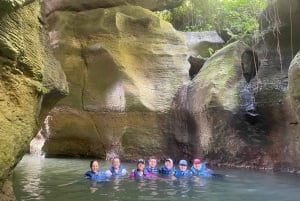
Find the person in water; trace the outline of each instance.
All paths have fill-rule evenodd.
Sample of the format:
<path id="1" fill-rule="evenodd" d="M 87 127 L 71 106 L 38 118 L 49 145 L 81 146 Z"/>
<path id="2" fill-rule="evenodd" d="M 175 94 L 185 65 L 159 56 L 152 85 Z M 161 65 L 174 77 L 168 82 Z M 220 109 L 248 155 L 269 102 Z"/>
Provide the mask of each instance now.
<path id="1" fill-rule="evenodd" d="M 121 177 L 126 175 L 127 174 L 127 170 L 121 165 L 120 160 L 120 159 L 116 157 L 112 161 L 112 166 L 104 173 L 109 177 Z"/>
<path id="2" fill-rule="evenodd" d="M 99 170 L 99 164 L 97 160 L 92 160 L 90 163 L 90 170 L 85 173 L 85 178 L 89 179 L 93 181 L 103 181 L 107 179 L 106 174 L 104 172 L 100 171 Z"/>
<path id="3" fill-rule="evenodd" d="M 204 162 L 201 162 L 201 160 L 197 158 L 193 160 L 193 167 L 192 165 L 191 170 L 195 176 L 208 177 L 212 176 L 213 172 L 212 170 L 207 168 Z"/>
<path id="4" fill-rule="evenodd" d="M 193 176 L 193 175 L 192 171 L 188 170 L 188 162 L 185 160 L 180 160 L 179 165 L 179 170 L 176 170 L 174 174 L 174 176 L 178 178 L 183 177 L 189 177 Z"/>
<path id="5" fill-rule="evenodd" d="M 148 164 L 149 165 L 145 168 L 147 172 L 151 173 L 153 175 L 158 175 L 159 171 L 159 169 L 157 167 L 157 161 L 156 157 L 152 156 L 149 158 Z"/>
<path id="6" fill-rule="evenodd" d="M 145 160 L 143 159 L 139 159 L 137 162 L 137 168 L 131 172 L 130 177 L 130 178 L 139 179 L 149 177 L 151 177 L 151 173 L 146 170 L 145 167 Z"/>
<path id="7" fill-rule="evenodd" d="M 173 165 L 173 160 L 170 158 L 169 158 L 165 160 L 164 166 L 162 166 L 160 172 L 162 176 L 169 176 L 174 175 L 175 169 Z"/>

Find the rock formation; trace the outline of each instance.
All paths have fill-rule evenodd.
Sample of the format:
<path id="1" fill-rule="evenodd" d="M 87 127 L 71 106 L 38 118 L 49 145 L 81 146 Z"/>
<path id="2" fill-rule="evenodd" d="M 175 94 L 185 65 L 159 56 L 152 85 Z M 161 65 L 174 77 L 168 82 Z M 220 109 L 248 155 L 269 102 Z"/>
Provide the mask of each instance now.
<path id="1" fill-rule="evenodd" d="M 300 164 L 297 155 L 299 155 L 299 107 L 299 55 L 293 57 L 300 49 L 298 36 L 300 31 L 297 21 L 300 12 L 299 1 L 293 0 L 289 2 L 278 0 L 269 5 L 262 15 L 260 20 L 263 36 L 256 39 L 257 43 L 252 49 L 256 52 L 252 58 L 242 54 L 250 47 L 235 43 L 220 50 L 207 61 L 191 83 L 182 87 L 177 96 L 174 103 L 174 139 L 179 148 L 176 154 L 180 157 L 183 152 L 185 157 L 198 155 L 205 158 L 212 163 L 238 167 L 265 168 L 288 172 L 299 172 Z M 257 68 L 245 65 L 244 60 L 257 61 Z M 241 76 L 243 72 L 249 72 L 245 78 Z M 244 70 L 240 71 L 242 67 L 243 62 Z"/>
<path id="2" fill-rule="evenodd" d="M 213 52 L 214 52 L 222 47 L 224 43 L 223 39 L 214 31 L 208 31 L 204 32 L 182 32 L 186 39 L 186 44 L 188 48 L 188 55 L 196 57 L 201 56 L 199 57 L 204 57 L 206 58 L 211 56 Z"/>
<path id="3" fill-rule="evenodd" d="M 211 162 L 231 166 L 283 169 L 288 166 L 297 169 L 299 165 L 293 161 L 297 152 L 292 149 L 296 147 L 297 137 L 295 131 L 298 126 L 299 115 L 295 112 L 298 104 L 297 93 L 297 68 L 297 59 L 290 68 L 289 93 L 287 86 L 288 82 L 287 77 L 289 66 L 293 54 L 299 50 L 297 39 L 285 38 L 278 34 L 273 34 L 274 30 L 285 32 L 292 29 L 287 20 L 294 19 L 286 17 L 290 12 L 287 6 L 278 7 L 281 1 L 269 6 L 262 16 L 278 16 L 284 26 L 277 26 L 279 21 L 263 20 L 261 28 L 266 30 L 263 39 L 251 48 L 239 41 L 216 52 L 204 65 L 191 82 L 187 83 L 187 67 L 184 40 L 173 28 L 158 19 L 148 11 L 136 6 L 121 6 L 83 10 L 79 12 L 58 10 L 49 14 L 47 19 L 51 44 L 67 75 L 70 86 L 70 95 L 58 103 L 55 109 L 50 112 L 51 119 L 49 123 L 51 132 L 44 147 L 48 155 L 96 156 L 110 158 L 117 154 L 127 159 L 154 154 L 162 156 L 170 155 L 177 159 L 183 157 L 190 158 L 196 155 L 206 158 Z M 194 52 L 198 39 L 186 43 Z M 292 14 L 297 14 L 297 4 L 291 1 L 293 7 Z M 247 53 L 250 49 L 255 51 L 253 58 Z M 298 35 L 296 27 L 292 35 Z M 282 45 L 278 51 L 277 41 Z M 176 146 L 167 148 L 167 144 Z M 277 8 L 281 8 L 274 14 Z"/>
<path id="4" fill-rule="evenodd" d="M 0 135 L 0 189 L 9 189 L 5 180 L 12 170 L 28 149 L 28 145 L 38 130 L 39 119 L 44 113 L 48 113 L 50 107 L 60 98 L 67 94 L 68 90 L 65 76 L 58 62 L 51 55 L 43 26 L 39 20 L 40 16 L 40 6 L 38 2 L 30 1 L 0 1 L 0 8 L 1 12 L 0 21 L 0 99 L 0 120 L 1 124 Z M 6 190 L 0 190 L 0 197 L 10 199 Z M 49 94 L 51 94 L 51 98 L 47 98 Z M 1 191 L 5 191 L 3 196 Z M 41 109 L 42 104 L 44 109 Z"/>
<path id="5" fill-rule="evenodd" d="M 188 64 L 184 37 L 179 33 L 168 23 L 161 20 L 149 10 L 136 6 L 125 5 L 106 8 L 100 8 L 76 12 L 72 10 L 56 11 L 48 15 L 47 20 L 49 28 L 50 43 L 54 50 L 56 58 L 60 61 L 68 79 L 70 90 L 69 96 L 60 101 L 50 113 L 51 119 L 49 123 L 51 133 L 45 143 L 44 150 L 48 156 L 95 156 L 103 158 L 110 158 L 116 155 L 129 159 L 152 154 L 162 156 L 168 154 L 167 146 L 168 132 L 167 127 L 168 114 L 173 99 L 178 89 L 188 78 Z"/>
<path id="6" fill-rule="evenodd" d="M 193 80 L 179 91 L 178 96 L 175 100 L 173 107 L 174 110 L 173 115 L 176 123 L 172 124 L 176 144 L 181 148 L 176 154 L 181 156 L 183 152 L 185 157 L 189 157 L 198 156 L 202 158 L 205 157 L 218 164 L 227 163 L 234 166 L 240 165 L 248 166 L 252 165 L 257 167 L 266 165 L 264 160 L 260 160 L 256 157 L 264 157 L 265 136 L 263 132 L 256 128 L 263 128 L 263 123 L 258 123 L 254 125 L 247 121 L 246 112 L 242 109 L 240 101 L 243 88 L 247 83 L 242 75 L 241 60 L 242 53 L 250 47 L 241 42 L 236 42 L 220 50 L 210 58 L 206 62 L 200 71 Z"/>
<path id="7" fill-rule="evenodd" d="M 261 16 L 260 20 L 261 24 L 261 28 L 264 32 L 264 35 L 254 48 L 255 48 L 262 63 L 261 69 L 258 74 L 258 82 L 257 86 L 259 90 L 256 95 L 257 106 L 262 109 L 262 113 L 265 113 L 265 118 L 269 120 L 268 132 L 266 132 L 269 137 L 271 145 L 268 150 L 272 158 L 274 164 L 274 168 L 279 170 L 292 172 L 300 169 L 300 163 L 296 156 L 299 154 L 299 142 L 298 138 L 299 134 L 296 130 L 300 128 L 297 122 L 297 116 L 299 116 L 295 100 L 295 93 L 299 85 L 296 87 L 297 80 L 298 57 L 294 57 L 300 49 L 300 42 L 298 36 L 300 33 L 298 22 L 300 10 L 300 2 L 296 0 L 284 1 L 278 0 L 269 5 Z"/>
<path id="8" fill-rule="evenodd" d="M 95 9 L 100 8 L 108 8 L 127 5 L 139 6 L 154 11 L 162 10 L 167 9 L 171 9 L 179 6 L 182 4 L 183 0 L 88 0 L 90 1 L 79 0 L 75 1 L 71 0 L 46 0 L 45 2 L 44 0 L 45 10 L 45 14 L 48 15 L 53 12 L 58 11 L 67 11 L 65 10 L 74 11 L 82 11 Z"/>
<path id="9" fill-rule="evenodd" d="M 188 56 L 193 51 L 197 57 L 200 51 L 195 40 L 186 43 L 186 38 L 168 23 L 161 20 L 148 9 L 158 10 L 179 5 L 181 0 L 146 1 L 136 0 L 97 1 L 45 0 L 42 15 L 38 1 L 30 0 L 11 0 L 0 2 L 0 77 L 0 123 L 0 196 L 10 199 L 10 183 L 7 179 L 13 168 L 28 149 L 29 142 L 39 129 L 40 123 L 47 119 L 46 124 L 40 133 L 46 138 L 44 150 L 48 156 L 94 156 L 108 159 L 117 155 L 129 160 L 154 155 L 161 157 L 171 156 L 177 159 L 199 156 L 214 164 L 239 167 L 270 168 L 281 171 L 296 172 L 300 169 L 299 124 L 300 111 L 299 78 L 299 36 L 300 30 L 297 21 L 299 17 L 299 2 L 295 0 L 286 1 L 280 0 L 272 2 L 263 14 L 260 20 L 264 34 L 252 48 L 241 42 L 236 42 L 217 51 L 204 64 L 198 73 L 193 73 L 194 78 L 189 82 L 188 73 L 189 69 Z M 254 49 L 260 62 L 259 68 L 242 68 L 243 52 Z M 203 52 L 208 53 L 208 44 Z M 243 77 L 243 72 L 251 75 Z M 62 99 L 69 91 L 69 95 Z"/>

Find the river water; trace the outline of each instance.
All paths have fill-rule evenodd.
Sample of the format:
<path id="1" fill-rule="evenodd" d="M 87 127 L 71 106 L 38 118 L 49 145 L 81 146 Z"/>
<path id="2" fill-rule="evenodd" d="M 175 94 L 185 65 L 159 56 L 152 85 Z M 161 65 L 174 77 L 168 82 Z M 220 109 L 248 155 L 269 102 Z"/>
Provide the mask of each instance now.
<path id="1" fill-rule="evenodd" d="M 263 172 L 244 170 L 236 170 L 216 169 L 217 172 L 226 176 L 223 178 L 212 178 L 172 179 L 161 179 L 142 180 L 138 181 L 125 178 L 121 180 L 112 180 L 99 183 L 95 183 L 82 179 L 84 172 L 89 169 L 89 160 L 85 159 L 64 159 L 44 158 L 31 155 L 25 155 L 13 172 L 13 186 L 17 200 L 22 201 L 36 200 L 51 201 L 87 201 L 98 200 L 113 201 L 126 200 L 130 201 L 139 200 L 172 200 L 176 201 L 187 200 L 216 201 L 298 201 L 300 198 L 300 176 L 288 174 L 277 174 L 269 172 Z M 103 171 L 109 168 L 110 162 L 100 161 L 100 167 Z M 132 170 L 136 164 L 127 163 L 123 163 L 127 170 Z"/>

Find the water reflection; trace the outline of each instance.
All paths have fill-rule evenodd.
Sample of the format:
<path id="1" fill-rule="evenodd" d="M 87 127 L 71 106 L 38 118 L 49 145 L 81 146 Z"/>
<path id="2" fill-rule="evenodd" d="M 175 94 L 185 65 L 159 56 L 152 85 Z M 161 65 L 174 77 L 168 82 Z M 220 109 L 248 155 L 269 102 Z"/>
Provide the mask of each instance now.
<path id="1" fill-rule="evenodd" d="M 179 193 L 181 197 L 186 198 L 188 197 L 188 194 L 190 190 L 190 184 L 189 186 L 190 178 L 181 178 L 177 180 L 178 184 Z"/>
<path id="2" fill-rule="evenodd" d="M 149 190 L 151 196 L 157 196 L 158 194 L 158 186 L 156 180 L 155 180 L 156 178 L 149 180 L 148 184 L 149 188 L 148 190 Z"/>
<path id="3" fill-rule="evenodd" d="M 193 177 L 191 180 L 192 185 L 196 188 L 200 188 L 199 189 L 205 186 L 207 182 L 207 178 Z"/>
<path id="4" fill-rule="evenodd" d="M 113 189 L 116 191 L 120 191 L 120 185 L 121 179 L 117 178 L 116 178 L 112 180 L 113 184 Z"/>
<path id="5" fill-rule="evenodd" d="M 27 162 L 23 164 L 23 179 L 21 182 L 22 190 L 27 193 L 34 198 L 40 200 L 44 198 L 42 195 L 42 190 L 43 192 L 42 185 L 42 178 L 43 162 L 44 158 L 42 157 L 33 157 L 35 158 L 30 158 Z M 34 170 L 34 171 L 31 170 L 35 169 Z"/>

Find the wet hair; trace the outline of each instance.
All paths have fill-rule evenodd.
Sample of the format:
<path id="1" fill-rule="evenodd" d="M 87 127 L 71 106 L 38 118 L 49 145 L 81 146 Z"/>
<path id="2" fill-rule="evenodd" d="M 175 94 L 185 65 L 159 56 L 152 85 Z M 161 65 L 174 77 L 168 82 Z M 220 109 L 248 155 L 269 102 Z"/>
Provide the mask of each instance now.
<path id="1" fill-rule="evenodd" d="M 150 156 L 149 158 L 149 162 L 152 158 L 153 159 L 157 160 L 158 159 L 154 156 Z"/>
<path id="2" fill-rule="evenodd" d="M 97 160 L 94 160 L 90 161 L 90 167 L 91 169 L 94 162 L 99 162 Z"/>
<path id="3" fill-rule="evenodd" d="M 140 163 L 145 164 L 145 160 L 143 159 L 139 159 L 137 162 L 138 165 Z"/>
<path id="4" fill-rule="evenodd" d="M 119 160 L 119 162 L 121 162 L 119 157 L 114 157 L 111 162 L 113 163 L 111 164 L 113 164 L 115 160 Z"/>

